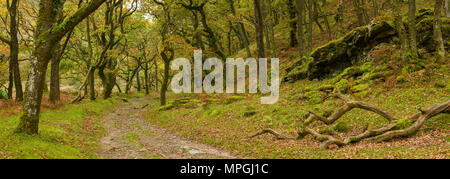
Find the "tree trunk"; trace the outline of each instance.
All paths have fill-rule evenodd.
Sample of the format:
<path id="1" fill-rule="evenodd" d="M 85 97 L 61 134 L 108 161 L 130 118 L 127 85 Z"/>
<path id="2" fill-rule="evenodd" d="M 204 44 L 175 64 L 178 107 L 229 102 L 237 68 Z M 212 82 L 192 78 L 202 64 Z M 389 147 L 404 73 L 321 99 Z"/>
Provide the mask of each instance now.
<path id="1" fill-rule="evenodd" d="M 161 89 L 160 96 L 160 100 L 161 106 L 166 105 L 166 93 L 168 89 L 169 78 L 170 62 L 172 57 L 167 57 L 165 53 L 164 52 L 160 55 L 163 57 L 164 63 L 164 75 Z"/>
<path id="2" fill-rule="evenodd" d="M 308 13 L 309 18 L 308 29 L 307 27 L 308 35 L 307 50 L 306 52 L 308 57 L 312 51 L 313 31 L 313 13 L 313 0 L 308 0 L 308 9 L 309 15 Z"/>
<path id="3" fill-rule="evenodd" d="M 148 77 L 149 79 L 148 70 L 148 63 L 145 63 L 144 76 L 144 84 L 145 82 L 144 86 L 145 88 L 145 92 L 148 96 L 149 92 L 149 82 Z"/>
<path id="4" fill-rule="evenodd" d="M 60 53 L 60 46 L 61 45 L 57 44 L 53 53 L 54 55 L 52 56 L 51 63 L 51 68 L 50 87 L 50 91 L 49 98 L 50 102 L 55 103 L 55 102 L 60 100 L 60 85 L 59 70 L 59 66 L 61 58 L 59 58 L 59 55 L 55 55 Z"/>
<path id="5" fill-rule="evenodd" d="M 378 17 L 379 16 L 378 9 L 378 5 L 377 1 L 379 0 L 372 0 L 374 17 Z"/>
<path id="6" fill-rule="evenodd" d="M 258 58 L 263 58 L 265 57 L 264 42 L 264 26 L 261 7 L 260 0 L 254 0 L 254 7 L 256 23 L 256 40 L 258 52 Z"/>
<path id="7" fill-rule="evenodd" d="M 90 100 L 94 101 L 96 99 L 95 84 L 95 77 L 94 79 L 95 72 L 95 68 L 91 68 L 88 73 L 88 78 L 89 92 Z"/>
<path id="8" fill-rule="evenodd" d="M 364 16 L 361 5 L 359 1 L 360 0 L 353 0 L 353 5 L 355 9 L 355 12 L 357 16 L 359 26 L 364 26 L 365 24 L 364 20 Z"/>
<path id="9" fill-rule="evenodd" d="M 408 26 L 410 38 L 410 48 L 411 52 L 415 54 L 417 53 L 417 49 L 416 24 L 416 19 L 415 15 L 416 9 L 416 1 L 414 0 L 409 0 L 408 2 L 409 6 L 408 21 Z"/>
<path id="10" fill-rule="evenodd" d="M 445 5 L 446 17 L 450 17 L 450 0 L 445 0 Z"/>
<path id="11" fill-rule="evenodd" d="M 440 60 L 444 60 L 445 58 L 445 51 L 441 28 L 442 24 L 441 15 L 441 11 L 443 4 L 443 0 L 436 0 L 435 9 L 435 15 L 434 32 L 434 36 L 436 44 L 436 55 L 439 61 Z"/>
<path id="12" fill-rule="evenodd" d="M 396 28 L 397 32 L 399 35 L 400 42 L 401 48 L 401 57 L 402 61 L 405 61 L 406 60 L 407 48 L 408 48 L 407 35 L 402 21 L 401 10 L 402 0 L 392 0 L 392 10 L 394 14 L 394 21 Z"/>
<path id="13" fill-rule="evenodd" d="M 321 7 L 319 6 L 317 6 L 318 14 L 321 16 L 323 16 L 325 24 L 325 25 L 327 32 L 328 41 L 331 41 L 332 39 L 332 34 L 330 25 L 328 20 L 328 16 L 323 12 Z M 325 3 L 321 5 L 323 6 L 327 5 L 325 4 Z"/>
<path id="14" fill-rule="evenodd" d="M 11 37 L 10 44 L 10 59 L 12 67 L 13 73 L 14 84 L 16 91 L 16 100 L 18 101 L 22 101 L 23 99 L 22 83 L 21 81 L 19 65 L 18 61 L 19 47 L 18 36 L 17 38 L 18 33 L 17 18 L 17 14 L 18 0 L 12 0 L 11 2 L 11 6 L 9 7 L 10 19 L 10 39 Z"/>
<path id="15" fill-rule="evenodd" d="M 8 92 L 8 99 L 12 99 L 13 94 L 14 80 L 14 68 L 11 58 L 9 58 L 9 75 Z"/>
<path id="16" fill-rule="evenodd" d="M 139 74 L 139 69 L 136 74 L 137 86 L 137 91 L 140 92 L 141 90 L 141 83 L 140 80 L 141 82 Z"/>
<path id="17" fill-rule="evenodd" d="M 237 29 L 239 37 L 240 38 L 242 42 L 241 42 L 246 50 L 247 56 L 250 57 L 252 56 L 249 46 L 249 41 L 247 35 L 246 37 L 246 32 L 244 24 L 240 22 L 238 22 L 237 25 Z M 234 0 L 228 0 L 229 4 L 230 4 L 230 8 L 233 15 L 236 16 L 236 11 L 234 5 Z"/>
<path id="18" fill-rule="evenodd" d="M 297 31 L 297 21 L 294 19 L 298 16 L 296 14 L 296 10 L 294 7 L 294 2 L 293 0 L 289 0 L 288 3 L 289 16 L 290 36 L 290 41 L 289 45 L 290 47 L 294 47 L 298 45 L 297 36 L 296 37 Z"/>
<path id="19" fill-rule="evenodd" d="M 51 54 L 54 47 L 66 33 L 70 31 L 80 22 L 99 7 L 105 0 L 93 0 L 69 16 L 62 23 L 56 23 L 57 14 L 63 9 L 64 1 L 40 0 L 39 7 L 38 21 L 35 36 L 35 42 L 32 59 L 30 61 L 30 65 L 28 79 L 26 89 L 26 95 L 23 110 L 18 127 L 16 129 L 16 133 L 37 134 L 38 132 L 39 117 L 43 91 L 43 87 L 45 83 L 45 76 L 48 64 L 51 58 Z"/>
<path id="20" fill-rule="evenodd" d="M 345 35 L 345 29 L 343 24 L 344 10 L 344 0 L 339 0 L 339 4 L 337 10 L 338 12 L 336 17 L 335 18 L 336 23 L 338 31 L 337 37 L 341 37 Z"/>
<path id="21" fill-rule="evenodd" d="M 298 35 L 299 52 L 300 57 L 301 57 L 305 56 L 304 37 L 303 21 L 304 7 L 305 3 L 304 0 L 296 0 L 297 4 L 297 13 Z"/>
<path id="22" fill-rule="evenodd" d="M 158 75 L 158 65 L 156 60 L 154 60 L 155 71 L 154 76 L 155 74 L 154 80 L 155 78 L 155 91 L 159 91 L 158 80 L 159 82 Z"/>

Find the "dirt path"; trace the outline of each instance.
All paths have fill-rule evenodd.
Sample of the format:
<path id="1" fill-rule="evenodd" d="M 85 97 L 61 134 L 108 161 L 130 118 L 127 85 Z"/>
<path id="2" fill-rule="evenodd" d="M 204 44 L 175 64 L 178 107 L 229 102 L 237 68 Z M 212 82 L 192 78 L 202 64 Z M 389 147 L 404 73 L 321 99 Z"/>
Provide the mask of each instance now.
<path id="1" fill-rule="evenodd" d="M 161 128 L 152 125 L 142 116 L 146 109 L 141 108 L 149 103 L 149 98 L 139 98 L 137 99 L 132 99 L 107 115 L 102 120 L 107 131 L 107 135 L 100 139 L 100 145 L 98 152 L 100 158 L 116 159 L 127 158 L 139 159 L 142 158 L 167 158 L 172 159 L 195 158 L 236 158 L 231 154 L 206 145 L 187 140 L 180 137 Z"/>

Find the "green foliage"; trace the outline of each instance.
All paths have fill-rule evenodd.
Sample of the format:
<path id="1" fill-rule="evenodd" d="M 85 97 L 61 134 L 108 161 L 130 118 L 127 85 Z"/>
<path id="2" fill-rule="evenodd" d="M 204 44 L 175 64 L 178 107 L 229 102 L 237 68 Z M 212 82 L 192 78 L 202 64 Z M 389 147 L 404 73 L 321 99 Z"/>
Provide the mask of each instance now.
<path id="1" fill-rule="evenodd" d="M 2 89 L 0 89 L 0 99 L 8 99 L 8 95 L 6 90 Z"/>

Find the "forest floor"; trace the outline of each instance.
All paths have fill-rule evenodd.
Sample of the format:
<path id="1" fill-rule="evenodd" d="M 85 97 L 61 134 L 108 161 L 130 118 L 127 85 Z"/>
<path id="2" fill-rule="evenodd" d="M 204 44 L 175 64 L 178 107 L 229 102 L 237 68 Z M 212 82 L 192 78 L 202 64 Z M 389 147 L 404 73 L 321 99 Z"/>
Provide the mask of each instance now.
<path id="1" fill-rule="evenodd" d="M 222 151 L 210 146 L 194 142 L 180 137 L 176 134 L 150 124 L 144 117 L 144 113 L 146 112 L 150 98 L 148 97 L 142 97 L 140 98 L 130 98 L 116 109 L 105 116 L 101 120 L 104 125 L 106 131 L 106 135 L 100 139 L 98 152 L 100 158 L 116 159 L 129 158 L 139 159 L 142 158 L 167 158 L 171 159 L 190 158 L 238 158 L 228 152 Z"/>

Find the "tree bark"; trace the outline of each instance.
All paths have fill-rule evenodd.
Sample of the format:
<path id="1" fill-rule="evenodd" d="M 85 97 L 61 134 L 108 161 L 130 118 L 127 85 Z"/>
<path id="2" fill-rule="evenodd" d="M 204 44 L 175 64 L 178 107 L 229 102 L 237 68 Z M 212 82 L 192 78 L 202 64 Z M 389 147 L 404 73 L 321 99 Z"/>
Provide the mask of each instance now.
<path id="1" fill-rule="evenodd" d="M 445 5 L 446 17 L 450 17 L 450 0 L 445 0 Z"/>
<path id="2" fill-rule="evenodd" d="M 93 101 L 96 99 L 95 84 L 95 77 L 94 79 L 95 72 L 95 68 L 91 68 L 88 73 L 88 78 L 89 92 L 90 100 Z"/>
<path id="3" fill-rule="evenodd" d="M 16 91 L 16 100 L 18 101 L 22 101 L 23 99 L 22 81 L 21 80 L 19 65 L 18 61 L 19 47 L 18 37 L 17 14 L 18 0 L 12 0 L 9 8 L 10 18 L 10 54 L 11 68 L 12 66 L 14 84 Z"/>
<path id="4" fill-rule="evenodd" d="M 336 23 L 338 31 L 337 36 L 337 37 L 341 37 L 345 35 L 345 29 L 343 24 L 344 10 L 344 0 L 339 0 L 339 4 L 337 8 L 337 10 L 338 12 L 336 17 L 335 18 Z"/>
<path id="5" fill-rule="evenodd" d="M 297 17 L 295 6 L 293 0 L 288 0 L 288 8 L 289 16 L 290 36 L 290 41 L 289 45 L 290 47 L 294 47 L 298 45 L 297 36 L 297 20 L 294 19 Z"/>
<path id="6" fill-rule="evenodd" d="M 436 44 L 436 55 L 439 60 L 444 60 L 445 58 L 445 51 L 441 28 L 442 24 L 441 15 L 441 11 L 443 4 L 443 0 L 436 0 L 435 7 L 435 15 L 434 32 L 434 36 Z"/>
<path id="7" fill-rule="evenodd" d="M 239 37 L 239 38 L 245 49 L 248 57 L 251 57 L 252 55 L 249 46 L 249 41 L 247 35 L 246 37 L 246 32 L 244 24 L 240 22 L 238 22 L 237 25 L 237 29 Z M 228 0 L 228 1 L 230 5 L 231 13 L 235 16 L 237 15 L 236 12 L 234 5 L 234 0 Z"/>
<path id="8" fill-rule="evenodd" d="M 401 6 L 403 2 L 402 0 L 392 0 L 392 8 L 394 16 L 394 21 L 396 28 L 396 30 L 399 36 L 401 48 L 401 52 L 400 53 L 402 61 L 406 61 L 407 47 L 408 49 L 407 35 L 403 24 L 401 12 Z"/>
<path id="9" fill-rule="evenodd" d="M 306 52 L 308 57 L 309 57 L 311 52 L 312 52 L 313 30 L 313 12 L 313 0 L 308 0 L 308 9 L 309 15 L 308 13 L 309 18 L 309 22 L 307 26 L 308 35 L 307 50 Z"/>
<path id="10" fill-rule="evenodd" d="M 416 1 L 414 0 L 409 0 L 408 2 L 409 6 L 408 21 L 408 26 L 410 38 L 410 48 L 411 52 L 416 54 L 417 53 L 417 49 L 416 24 L 416 14 L 415 16 L 416 9 Z"/>
<path id="11" fill-rule="evenodd" d="M 299 53 L 300 57 L 301 57 L 305 56 L 304 35 L 303 21 L 304 7 L 305 3 L 304 0 L 296 0 L 297 6 L 297 13 L 298 35 Z"/>
<path id="12" fill-rule="evenodd" d="M 263 58 L 265 57 L 264 40 L 264 26 L 262 14 L 261 4 L 260 0 L 254 0 L 254 7 L 256 23 L 256 39 L 258 55 L 258 58 Z"/>

